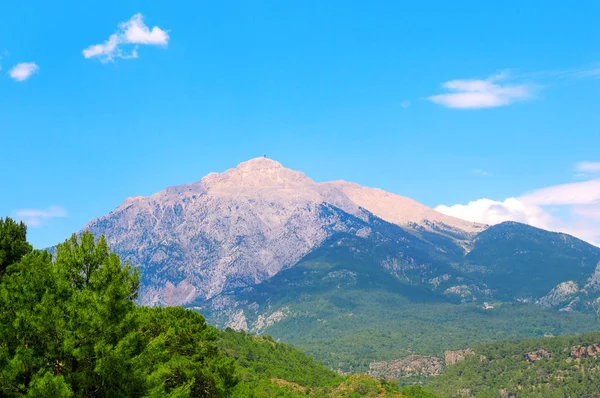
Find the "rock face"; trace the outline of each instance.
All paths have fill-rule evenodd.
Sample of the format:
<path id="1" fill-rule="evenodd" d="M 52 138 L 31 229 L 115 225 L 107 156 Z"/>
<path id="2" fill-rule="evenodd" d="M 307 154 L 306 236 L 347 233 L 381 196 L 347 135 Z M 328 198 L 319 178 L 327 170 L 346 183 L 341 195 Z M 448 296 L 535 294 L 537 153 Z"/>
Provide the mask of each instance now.
<path id="1" fill-rule="evenodd" d="M 536 351 L 525 353 L 523 356 L 526 362 L 533 362 L 538 361 L 544 359 L 548 359 L 552 357 L 551 353 L 545 350 L 541 349 Z"/>
<path id="2" fill-rule="evenodd" d="M 449 351 L 445 351 L 444 359 L 445 365 L 448 366 L 453 365 L 459 362 L 463 361 L 474 354 L 473 350 L 469 348 L 466 349 Z"/>
<path id="3" fill-rule="evenodd" d="M 436 376 L 440 374 L 442 369 L 442 361 L 440 358 L 431 356 L 420 356 L 415 355 L 388 362 L 374 362 L 370 364 L 368 374 L 373 377 L 378 378 L 384 378 L 390 380 L 395 380 L 403 377 L 422 376 Z"/>
<path id="4" fill-rule="evenodd" d="M 409 198 L 389 193 L 380 189 L 364 187 L 357 184 L 343 181 L 336 181 L 324 184 L 330 186 L 334 189 L 340 191 L 344 194 L 355 204 L 369 211 L 384 220 L 394 224 L 405 226 L 415 224 L 422 226 L 439 226 L 443 228 L 449 227 L 458 231 L 466 231 L 472 233 L 480 232 L 484 229 L 483 225 L 470 222 L 445 215 L 419 203 Z"/>
<path id="5" fill-rule="evenodd" d="M 600 290 L 600 262 L 599 262 L 596 267 L 596 268 L 594 272 L 590 277 L 584 287 L 584 291 L 591 293 Z"/>
<path id="6" fill-rule="evenodd" d="M 545 296 L 540 299 L 538 304 L 545 308 L 552 308 L 557 306 L 563 303 L 567 300 L 573 297 L 579 290 L 577 283 L 573 281 L 567 281 L 559 284 L 553 289 Z"/>
<path id="7" fill-rule="evenodd" d="M 285 168 L 277 162 L 266 158 L 257 158 L 242 163 L 237 167 L 220 174 L 212 173 L 194 183 L 168 188 L 151 196 L 130 198 L 109 214 L 91 221 L 85 228 L 96 235 L 105 234 L 112 249 L 141 269 L 141 303 L 145 305 L 178 305 L 209 299 L 226 290 L 256 284 L 273 276 L 283 269 L 290 267 L 336 232 L 352 230 L 344 221 L 350 215 L 366 221 L 372 215 L 408 228 L 420 228 L 459 240 L 468 238 L 485 227 L 441 214 L 412 200 L 379 190 L 341 181 L 316 183 L 302 173 Z M 367 237 L 371 230 L 367 227 L 351 231 L 361 237 Z"/>
<path id="8" fill-rule="evenodd" d="M 592 274 L 586 279 L 582 278 L 578 283 L 571 280 L 560 283 L 537 301 L 537 304 L 544 308 L 553 308 L 561 311 L 590 310 L 600 315 L 600 264 L 599 262 Z"/>
<path id="9" fill-rule="evenodd" d="M 580 346 L 575 346 L 571 348 L 570 356 L 574 358 L 594 358 L 600 355 L 600 344 L 592 344 L 594 345 Z"/>

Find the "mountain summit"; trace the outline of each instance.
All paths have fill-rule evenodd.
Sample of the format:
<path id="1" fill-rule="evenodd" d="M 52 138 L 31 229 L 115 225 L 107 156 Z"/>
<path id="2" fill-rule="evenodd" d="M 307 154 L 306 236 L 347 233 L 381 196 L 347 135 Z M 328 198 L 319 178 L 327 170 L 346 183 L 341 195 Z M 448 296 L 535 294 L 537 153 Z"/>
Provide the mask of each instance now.
<path id="1" fill-rule="evenodd" d="M 236 193 L 258 190 L 291 189 L 298 189 L 310 186 L 315 183 L 304 174 L 300 172 L 285 168 L 280 163 L 270 159 L 261 157 L 252 159 L 241 163 L 235 168 L 226 171 L 222 173 L 212 173 L 208 175 L 201 180 L 210 190 L 225 191 Z"/>
<path id="2" fill-rule="evenodd" d="M 131 197 L 109 214 L 92 221 L 84 228 L 96 234 L 105 234 L 112 248 L 140 268 L 142 275 L 141 302 L 148 305 L 164 304 L 175 305 L 211 298 L 224 290 L 256 284 L 293 265 L 336 232 L 345 231 L 361 234 L 368 234 L 370 220 L 377 218 L 410 230 L 425 230 L 461 241 L 484 229 L 484 226 L 447 216 L 405 197 L 343 181 L 316 183 L 301 172 L 286 168 L 276 161 L 262 157 L 246 161 L 222 173 L 210 173 L 199 181 L 169 188 L 147 197 Z"/>

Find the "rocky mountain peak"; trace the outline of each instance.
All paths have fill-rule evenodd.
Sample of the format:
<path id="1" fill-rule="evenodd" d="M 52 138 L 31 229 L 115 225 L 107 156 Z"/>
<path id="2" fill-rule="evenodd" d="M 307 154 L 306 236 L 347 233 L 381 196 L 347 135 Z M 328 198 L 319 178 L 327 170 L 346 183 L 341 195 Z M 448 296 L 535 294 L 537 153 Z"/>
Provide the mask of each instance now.
<path id="1" fill-rule="evenodd" d="M 480 226 L 444 215 L 415 201 L 380 190 L 342 181 L 316 183 L 301 172 L 289 169 L 272 159 L 262 157 L 249 160 L 221 173 L 211 173 L 197 182 L 171 187 L 149 196 L 129 198 L 119 207 L 105 216 L 91 221 L 85 228 L 97 235 L 105 234 L 114 250 L 143 270 L 141 301 L 145 304 L 180 304 L 214 297 L 224 290 L 256 284 L 297 263 L 302 257 L 319 246 L 334 233 L 347 230 L 367 235 L 369 228 L 357 227 L 360 223 L 370 223 L 372 215 L 409 229 L 420 228 L 464 240 Z"/>
<path id="2" fill-rule="evenodd" d="M 241 163 L 235 168 L 239 170 L 250 171 L 264 170 L 275 169 L 280 169 L 284 168 L 282 164 L 272 159 L 262 156 L 264 157 L 259 157 L 250 159 Z"/>
<path id="3" fill-rule="evenodd" d="M 222 173 L 211 173 L 202 179 L 201 182 L 209 191 L 237 194 L 254 194 L 260 191 L 267 191 L 273 193 L 273 191 L 288 190 L 294 189 L 311 190 L 315 190 L 315 183 L 303 173 L 283 167 L 279 162 L 265 157 L 259 157 L 241 163 L 236 167 L 228 170 Z"/>

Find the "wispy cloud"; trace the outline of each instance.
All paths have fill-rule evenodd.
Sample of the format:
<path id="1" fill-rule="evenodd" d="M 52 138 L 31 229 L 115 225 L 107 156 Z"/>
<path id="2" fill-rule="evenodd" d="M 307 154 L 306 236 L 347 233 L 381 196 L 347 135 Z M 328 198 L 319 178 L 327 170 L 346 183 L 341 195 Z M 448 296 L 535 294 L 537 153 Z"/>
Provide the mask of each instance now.
<path id="1" fill-rule="evenodd" d="M 489 176 L 490 174 L 489 172 L 479 169 L 475 169 L 471 171 L 473 172 L 472 173 L 476 175 L 483 176 Z"/>
<path id="2" fill-rule="evenodd" d="M 25 62 L 23 63 L 19 63 L 12 68 L 9 72 L 10 77 L 17 81 L 24 81 L 31 77 L 34 74 L 38 72 L 40 68 L 36 63 L 32 62 Z"/>
<path id="3" fill-rule="evenodd" d="M 517 197 L 511 197 L 500 201 L 484 198 L 475 200 L 465 204 L 457 204 L 450 206 L 440 205 L 435 209 L 443 213 L 470 221 L 488 224 L 494 224 L 506 221 L 517 221 L 541 228 L 571 234 L 600 247 L 600 177 L 586 181 L 556 185 L 532 191 Z"/>
<path id="4" fill-rule="evenodd" d="M 141 45 L 153 45 L 166 47 L 170 38 L 168 32 L 155 25 L 151 30 L 144 23 L 142 14 L 138 13 L 126 22 L 119 24 L 117 32 L 112 34 L 104 43 L 92 45 L 82 51 L 85 58 L 97 58 L 104 63 L 113 61 L 117 58 L 126 59 L 131 59 L 138 58 L 138 47 Z M 127 51 L 123 48 L 133 46 L 131 50 Z"/>
<path id="5" fill-rule="evenodd" d="M 596 162 L 584 161 L 583 162 L 579 162 L 576 166 L 576 170 L 581 172 L 585 172 L 592 173 L 600 172 L 600 162 Z"/>
<path id="6" fill-rule="evenodd" d="M 400 105 L 401 107 L 406 109 L 407 108 L 411 105 L 411 101 L 405 100 L 400 103 Z"/>
<path id="7" fill-rule="evenodd" d="M 543 70 L 518 74 L 503 72 L 484 79 L 460 79 L 448 81 L 442 85 L 448 92 L 427 97 L 426 99 L 432 102 L 448 108 L 459 109 L 471 109 L 492 108 L 510 105 L 516 102 L 533 98 L 535 89 L 540 87 L 544 87 L 556 80 L 568 80 L 596 78 L 600 79 L 600 62 L 583 67 L 566 69 Z M 529 83 L 518 83 L 524 81 L 543 81 L 543 86 Z"/>
<path id="8" fill-rule="evenodd" d="M 484 80 L 477 79 L 453 80 L 444 83 L 442 87 L 451 92 L 431 96 L 427 98 L 430 101 L 448 108 L 461 109 L 474 109 L 499 107 L 509 105 L 518 101 L 526 100 L 533 97 L 533 86 L 525 84 L 513 84 L 508 82 L 509 76 L 505 73 L 501 73 L 490 77 Z"/>
<path id="9" fill-rule="evenodd" d="M 588 66 L 574 68 L 554 69 L 544 70 L 531 72 L 519 73 L 513 77 L 517 78 L 541 80 L 545 81 L 555 79 L 580 79 L 600 77 L 600 63 L 596 63 Z"/>
<path id="10" fill-rule="evenodd" d="M 20 209 L 15 212 L 15 216 L 25 222 L 28 226 L 33 227 L 37 227 L 41 226 L 45 222 L 51 219 L 56 218 L 62 218 L 67 216 L 67 211 L 63 208 L 59 206 L 50 206 L 45 209 Z"/>
<path id="11" fill-rule="evenodd" d="M 591 66 L 577 69 L 573 69 L 564 71 L 568 76 L 576 78 L 600 78 L 600 64 L 596 64 Z"/>

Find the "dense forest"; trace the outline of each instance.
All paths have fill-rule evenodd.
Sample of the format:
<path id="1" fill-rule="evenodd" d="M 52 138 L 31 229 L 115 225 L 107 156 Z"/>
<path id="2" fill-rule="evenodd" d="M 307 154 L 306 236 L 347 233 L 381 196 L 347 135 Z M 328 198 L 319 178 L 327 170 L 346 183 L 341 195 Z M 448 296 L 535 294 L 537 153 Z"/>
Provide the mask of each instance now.
<path id="1" fill-rule="evenodd" d="M 503 342 L 487 344 L 475 347 L 467 359 L 447 368 L 440 376 L 431 379 L 427 387 L 441 396 L 510 397 L 600 397 L 600 331 L 576 336 L 549 337 L 518 342 Z"/>
<path id="2" fill-rule="evenodd" d="M 0 396 L 63 397 L 332 397 L 434 397 L 419 386 L 401 388 L 398 384 L 360 375 L 342 377 L 296 349 L 268 338 L 230 330 L 220 331 L 206 323 L 202 315 L 180 307 L 148 308 L 135 305 L 140 275 L 130 264 L 123 264 L 117 255 L 111 252 L 104 237 L 96 239 L 90 234 L 75 235 L 56 247 L 54 256 L 47 252 L 33 249 L 26 239 L 26 226 L 8 218 L 0 220 Z"/>

